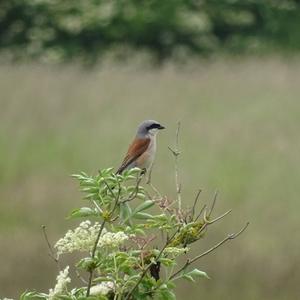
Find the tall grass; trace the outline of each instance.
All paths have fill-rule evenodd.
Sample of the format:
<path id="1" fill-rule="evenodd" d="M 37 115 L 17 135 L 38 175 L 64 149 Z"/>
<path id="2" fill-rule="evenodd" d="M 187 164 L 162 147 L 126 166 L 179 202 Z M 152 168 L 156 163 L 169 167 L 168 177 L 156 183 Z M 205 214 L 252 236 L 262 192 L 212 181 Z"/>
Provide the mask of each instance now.
<path id="1" fill-rule="evenodd" d="M 47 255 L 47 248 L 42 236 L 40 224 L 47 225 L 50 238 L 54 241 L 64 232 L 71 222 L 64 219 L 68 212 L 80 202 L 80 195 L 69 174 L 79 171 L 95 172 L 101 167 L 118 166 L 139 121 L 149 118 L 157 119 L 168 128 L 160 134 L 157 157 L 152 180 L 166 194 L 175 195 L 173 179 L 173 160 L 166 146 L 173 145 L 177 119 L 182 122 L 180 170 L 184 203 L 191 203 L 198 187 L 203 188 L 202 201 L 209 200 L 216 188 L 220 194 L 217 208 L 220 212 L 228 208 L 233 208 L 233 216 L 228 218 L 200 244 L 202 251 L 229 232 L 233 231 L 248 219 L 251 223 L 249 230 L 240 238 L 199 263 L 200 268 L 208 272 L 212 280 L 202 281 L 196 286 L 181 285 L 179 289 L 179 299 L 186 299 L 188 287 L 190 299 L 204 298 L 209 299 L 296 299 L 300 292 L 297 276 L 300 261 L 298 253 L 300 242 L 297 232 L 299 224 L 300 141 L 299 137 L 300 85 L 300 63 L 296 61 L 286 62 L 274 58 L 266 61 L 249 59 L 244 61 L 222 61 L 185 67 L 167 66 L 159 70 L 111 65 L 89 71 L 67 66 L 54 68 L 36 65 L 1 65 L 0 72 L 0 264 L 0 296 L 15 297 L 27 288 L 45 290 L 53 285 L 56 274 L 56 266 Z"/>

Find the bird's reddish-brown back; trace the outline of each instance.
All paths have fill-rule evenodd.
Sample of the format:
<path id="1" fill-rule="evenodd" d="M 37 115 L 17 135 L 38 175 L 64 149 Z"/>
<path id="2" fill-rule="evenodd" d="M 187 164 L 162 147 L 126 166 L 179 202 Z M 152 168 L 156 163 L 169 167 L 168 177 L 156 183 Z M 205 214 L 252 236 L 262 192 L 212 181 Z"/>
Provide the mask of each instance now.
<path id="1" fill-rule="evenodd" d="M 129 148 L 125 157 L 120 167 L 117 172 L 118 173 L 120 173 L 125 169 L 134 161 L 142 155 L 147 149 L 150 143 L 150 138 L 146 138 L 144 139 L 135 139 L 129 147 Z"/>

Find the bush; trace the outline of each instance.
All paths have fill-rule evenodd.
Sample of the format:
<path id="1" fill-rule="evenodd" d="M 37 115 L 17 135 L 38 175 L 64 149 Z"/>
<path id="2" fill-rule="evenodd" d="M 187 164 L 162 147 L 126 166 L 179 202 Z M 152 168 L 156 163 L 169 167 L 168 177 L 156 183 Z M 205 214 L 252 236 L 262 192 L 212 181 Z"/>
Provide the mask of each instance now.
<path id="1" fill-rule="evenodd" d="M 254 0 L 206 0 L 202 1 L 188 0 L 161 1 L 157 0 L 146 1 L 126 0 L 79 0 L 75 1 L 67 0 L 8 0 L 0 2 L 0 48 L 14 59 L 21 58 L 38 58 L 48 61 L 66 61 L 75 58 L 79 58 L 86 62 L 92 63 L 108 51 L 116 49 L 120 52 L 130 49 L 148 51 L 159 61 L 174 57 L 190 55 L 208 55 L 219 51 L 241 52 L 267 48 L 290 49 L 299 50 L 300 46 L 299 22 L 300 18 L 299 2 L 295 0 L 285 0 L 281 1 L 273 0 L 266 1 Z"/>
<path id="2" fill-rule="evenodd" d="M 84 219 L 76 229 L 68 231 L 54 246 L 56 254 L 52 249 L 44 229 L 46 239 L 53 258 L 61 270 L 57 278 L 57 285 L 47 293 L 43 293 L 32 291 L 26 292 L 21 296 L 20 300 L 39 299 L 62 299 L 66 300 L 85 299 L 106 300 L 121 299 L 125 300 L 142 299 L 159 299 L 163 300 L 176 299 L 174 291 L 176 281 L 183 279 L 194 282 L 197 278 L 209 278 L 205 272 L 195 268 L 191 269 L 191 265 L 226 242 L 235 238 L 244 231 L 248 224 L 238 233 L 231 234 L 208 250 L 192 258 L 187 258 L 193 244 L 205 235 L 209 226 L 227 215 L 230 211 L 214 219 L 211 218 L 216 198 L 210 209 L 203 207 L 200 211 L 196 208 L 200 192 L 196 196 L 193 207 L 189 209 L 180 208 L 181 204 L 180 190 L 178 189 L 178 198 L 172 202 L 168 197 L 159 195 L 158 191 L 153 187 L 155 195 L 151 197 L 147 190 L 140 184 L 142 179 L 141 170 L 136 168 L 126 171 L 121 175 L 116 175 L 111 168 L 100 171 L 96 176 L 89 176 L 84 172 L 72 176 L 79 180 L 81 189 L 85 194 L 84 198 L 89 205 L 73 211 L 69 217 Z M 83 287 L 70 289 L 69 266 L 61 268 L 61 255 L 76 252 L 81 252 L 82 257 L 75 266 L 77 273 L 88 272 L 88 281 L 83 280 Z M 183 265 L 178 265 L 180 256 L 185 258 Z M 155 213 L 151 207 L 155 207 L 160 213 Z M 89 221 L 96 218 L 96 222 Z M 174 151 L 176 158 L 178 153 Z"/>

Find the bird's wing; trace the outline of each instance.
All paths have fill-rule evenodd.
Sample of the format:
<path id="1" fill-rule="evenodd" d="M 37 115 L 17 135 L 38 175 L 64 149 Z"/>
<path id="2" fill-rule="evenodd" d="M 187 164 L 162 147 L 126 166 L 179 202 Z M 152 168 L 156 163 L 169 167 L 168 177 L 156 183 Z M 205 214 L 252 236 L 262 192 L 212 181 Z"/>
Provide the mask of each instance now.
<path id="1" fill-rule="evenodd" d="M 144 153 L 147 149 L 150 143 L 150 138 L 146 138 L 144 139 L 140 139 L 136 140 L 130 145 L 126 155 L 121 165 L 117 171 L 116 174 L 120 174 L 133 162 Z"/>

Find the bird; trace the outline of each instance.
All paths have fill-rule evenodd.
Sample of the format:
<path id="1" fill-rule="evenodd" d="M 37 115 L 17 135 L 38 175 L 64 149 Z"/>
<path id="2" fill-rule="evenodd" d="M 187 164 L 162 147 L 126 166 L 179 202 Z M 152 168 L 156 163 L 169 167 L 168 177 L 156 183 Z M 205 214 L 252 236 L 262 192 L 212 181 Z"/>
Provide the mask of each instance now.
<path id="1" fill-rule="evenodd" d="M 120 166 L 116 172 L 116 174 L 122 174 L 123 171 L 136 167 L 141 168 L 144 174 L 149 170 L 151 170 L 154 161 L 156 150 L 156 136 L 159 130 L 166 129 L 159 122 L 152 120 L 146 120 L 138 125 L 136 136 L 130 145 L 126 154 Z"/>

